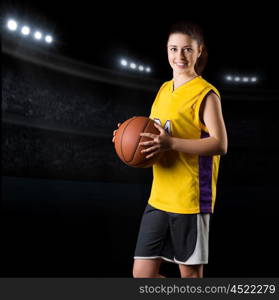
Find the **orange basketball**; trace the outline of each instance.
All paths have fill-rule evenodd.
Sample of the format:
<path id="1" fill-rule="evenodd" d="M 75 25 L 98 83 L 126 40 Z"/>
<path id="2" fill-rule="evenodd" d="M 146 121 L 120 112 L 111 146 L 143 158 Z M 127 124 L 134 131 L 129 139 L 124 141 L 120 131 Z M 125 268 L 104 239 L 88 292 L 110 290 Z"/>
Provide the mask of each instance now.
<path id="1" fill-rule="evenodd" d="M 161 156 L 162 152 L 156 154 L 152 157 L 146 159 L 146 156 L 152 152 L 141 153 L 142 150 L 151 147 L 151 145 L 145 146 L 139 145 L 140 142 L 150 141 L 151 139 L 140 135 L 141 132 L 152 133 L 159 135 L 160 133 L 158 129 L 154 125 L 154 121 L 148 117 L 140 116 L 135 116 L 125 121 L 121 125 L 117 130 L 115 137 L 114 144 L 115 150 L 119 158 L 127 165 L 138 168 L 147 168 L 152 166 Z"/>

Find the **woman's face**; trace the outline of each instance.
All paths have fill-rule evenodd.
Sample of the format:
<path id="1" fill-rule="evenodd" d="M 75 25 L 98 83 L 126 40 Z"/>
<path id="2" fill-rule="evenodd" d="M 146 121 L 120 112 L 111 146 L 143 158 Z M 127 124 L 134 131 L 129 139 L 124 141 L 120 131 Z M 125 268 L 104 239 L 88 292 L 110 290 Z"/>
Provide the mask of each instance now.
<path id="1" fill-rule="evenodd" d="M 174 74 L 191 74 L 195 72 L 194 67 L 197 60 L 200 55 L 202 50 L 202 46 L 199 47 L 197 41 L 193 39 L 188 35 L 180 33 L 174 33 L 169 36 L 169 39 L 167 45 L 168 57 L 169 63 L 173 70 Z"/>

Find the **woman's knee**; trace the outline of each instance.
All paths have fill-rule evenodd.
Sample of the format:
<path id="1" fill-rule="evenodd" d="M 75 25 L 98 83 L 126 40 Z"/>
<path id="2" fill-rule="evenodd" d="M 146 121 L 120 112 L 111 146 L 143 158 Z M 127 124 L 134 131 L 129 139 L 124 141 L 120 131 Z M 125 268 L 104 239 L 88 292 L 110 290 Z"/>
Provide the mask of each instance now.
<path id="1" fill-rule="evenodd" d="M 157 259 L 146 259 L 144 260 L 136 259 L 134 260 L 133 273 L 133 277 L 136 278 L 151 278 L 158 277 L 159 269 L 161 261 Z"/>
<path id="2" fill-rule="evenodd" d="M 202 278 L 203 276 L 203 265 L 179 265 L 179 267 L 182 279 L 183 278 Z"/>
<path id="3" fill-rule="evenodd" d="M 155 277 L 153 273 L 148 272 L 141 270 L 140 270 L 133 268 L 133 278 L 151 278 Z"/>

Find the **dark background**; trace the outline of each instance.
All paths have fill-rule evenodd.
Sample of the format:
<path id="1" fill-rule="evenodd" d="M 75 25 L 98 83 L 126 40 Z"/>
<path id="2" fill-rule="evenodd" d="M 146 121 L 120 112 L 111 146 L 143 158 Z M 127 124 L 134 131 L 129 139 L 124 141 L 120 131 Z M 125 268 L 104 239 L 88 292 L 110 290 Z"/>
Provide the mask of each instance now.
<path id="1" fill-rule="evenodd" d="M 104 3 L 95 3 L 91 6 L 85 1 L 64 3 L 55 1 L 40 2 L 38 1 L 5 1 L 2 5 L 2 18 L 4 22 L 7 17 L 13 17 L 33 26 L 53 34 L 55 42 L 50 51 L 63 54 L 91 64 L 106 67 L 110 69 L 119 69 L 118 57 L 127 56 L 151 65 L 153 72 L 150 76 L 163 80 L 168 80 L 172 73 L 167 61 L 166 50 L 167 34 L 171 25 L 179 19 L 190 19 L 199 23 L 203 28 L 210 59 L 204 75 L 208 77 L 215 82 L 224 83 L 223 75 L 231 72 L 243 74 L 257 74 L 260 79 L 259 83 L 270 88 L 278 88 L 275 76 L 278 64 L 278 47 L 276 29 L 277 12 L 271 1 L 267 6 L 257 2 L 245 3 L 227 3 L 221 4 L 203 3 L 197 4 L 181 1 L 173 3 L 169 2 L 151 5 L 150 1 L 143 1 L 134 4 L 123 1 Z"/>
<path id="2" fill-rule="evenodd" d="M 228 4 L 224 7 L 189 6 L 183 2 L 162 4 L 152 8 L 143 2 L 135 4 L 111 4 L 90 6 L 84 2 L 63 4 L 46 2 L 40 3 L 29 1 L 7 1 L 2 4 L 1 28 L 2 34 L 2 197 L 1 205 L 2 251 L 1 276 L 20 276 L 131 277 L 134 249 L 141 217 L 150 192 L 152 177 L 152 169 L 134 169 L 123 164 L 116 156 L 111 139 L 117 123 L 135 115 L 148 115 L 157 90 L 162 83 L 172 77 L 166 54 L 167 31 L 172 23 L 182 18 L 195 20 L 203 26 L 209 53 L 209 63 L 203 76 L 221 91 L 223 112 L 229 139 L 228 153 L 221 160 L 217 190 L 217 202 L 211 225 L 209 265 L 205 266 L 205 277 L 278 277 L 278 266 L 276 236 L 278 209 L 278 146 L 276 140 L 278 133 L 278 86 L 276 80 L 278 64 L 274 9 L 257 4 L 245 7 L 235 4 Z M 47 58 L 56 55 L 59 66 L 61 56 L 115 72 L 118 77 L 135 83 L 134 87 L 76 76 L 13 55 L 15 49 L 37 57 L 42 50 Z M 5 27 L 6 17 L 13 17 L 47 29 L 54 34 L 55 42 L 49 47 L 35 45 L 15 35 L 11 37 Z M 151 66 L 152 72 L 146 76 L 119 69 L 118 60 L 122 56 L 132 57 Z M 230 85 L 224 81 L 224 74 L 231 73 L 258 75 L 259 80 L 256 85 Z M 162 273 L 170 277 L 180 276 L 176 265 L 163 262 Z M 146 88 L 136 87 L 141 82 Z"/>

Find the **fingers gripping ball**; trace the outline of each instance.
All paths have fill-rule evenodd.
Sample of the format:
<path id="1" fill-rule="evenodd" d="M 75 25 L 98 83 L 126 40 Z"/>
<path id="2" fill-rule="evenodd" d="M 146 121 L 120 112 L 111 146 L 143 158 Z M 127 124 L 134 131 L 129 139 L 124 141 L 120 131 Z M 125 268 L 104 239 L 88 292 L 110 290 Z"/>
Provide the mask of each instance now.
<path id="1" fill-rule="evenodd" d="M 127 165 L 138 168 L 147 168 L 152 166 L 157 160 L 161 158 L 162 154 L 161 152 L 156 154 L 152 157 L 146 159 L 146 154 L 140 152 L 147 147 L 139 145 L 140 142 L 150 141 L 151 138 L 140 136 L 140 132 L 153 133 L 159 136 L 160 132 L 154 125 L 155 122 L 151 119 L 147 117 L 141 116 L 137 116 L 129 119 L 122 123 L 118 129 L 115 136 L 115 140 L 114 144 L 115 150 L 119 158 Z"/>

